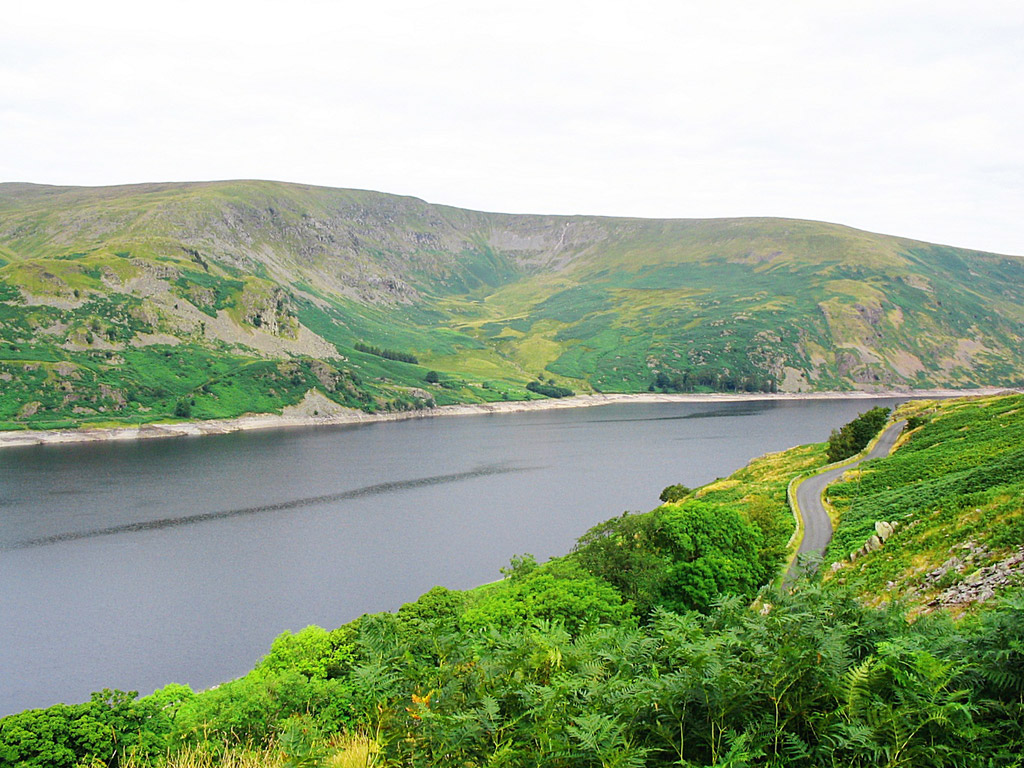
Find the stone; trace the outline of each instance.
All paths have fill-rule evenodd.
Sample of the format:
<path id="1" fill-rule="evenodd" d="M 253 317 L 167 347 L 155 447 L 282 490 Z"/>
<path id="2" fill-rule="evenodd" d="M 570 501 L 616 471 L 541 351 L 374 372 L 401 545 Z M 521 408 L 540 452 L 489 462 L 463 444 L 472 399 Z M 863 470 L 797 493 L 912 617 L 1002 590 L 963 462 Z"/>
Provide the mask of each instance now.
<path id="1" fill-rule="evenodd" d="M 881 541 L 884 542 L 892 535 L 894 531 L 893 527 L 890 523 L 883 521 L 879 521 L 874 524 L 876 534 Z"/>
<path id="2" fill-rule="evenodd" d="M 876 535 L 872 535 L 868 540 L 864 546 L 865 552 L 870 552 L 875 551 L 881 548 L 882 544 L 882 540 Z"/>

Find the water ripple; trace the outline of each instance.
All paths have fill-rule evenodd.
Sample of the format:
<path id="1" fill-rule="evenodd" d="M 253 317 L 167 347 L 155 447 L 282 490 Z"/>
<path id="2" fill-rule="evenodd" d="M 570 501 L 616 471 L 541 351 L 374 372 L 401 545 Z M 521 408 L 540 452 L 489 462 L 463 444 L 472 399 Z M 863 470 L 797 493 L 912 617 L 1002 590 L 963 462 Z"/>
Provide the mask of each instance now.
<path id="1" fill-rule="evenodd" d="M 365 498 L 410 489 L 457 482 L 481 477 L 525 471 L 538 468 L 532 467 L 487 466 L 468 471 L 407 480 L 376 484 L 338 493 L 294 499 L 272 504 L 130 523 L 81 531 L 74 531 L 22 541 L 0 546 L 0 551 L 25 549 L 106 536 L 172 528 L 210 521 L 273 512 L 287 511 L 326 503 Z"/>

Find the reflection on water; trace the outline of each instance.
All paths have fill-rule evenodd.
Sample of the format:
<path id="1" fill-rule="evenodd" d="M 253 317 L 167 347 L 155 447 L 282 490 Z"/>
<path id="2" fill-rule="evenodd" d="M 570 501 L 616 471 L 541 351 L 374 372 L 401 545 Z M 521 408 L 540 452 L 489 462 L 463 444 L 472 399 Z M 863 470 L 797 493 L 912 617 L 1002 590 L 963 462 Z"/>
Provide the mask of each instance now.
<path id="1" fill-rule="evenodd" d="M 749 402 L 722 403 L 727 407 L 714 410 L 683 414 L 648 416 L 626 418 L 604 419 L 603 423 L 619 423 L 649 421 L 661 421 L 684 420 L 714 418 L 723 417 L 730 418 L 760 414 L 777 406 L 778 403 L 771 401 L 755 401 Z"/>

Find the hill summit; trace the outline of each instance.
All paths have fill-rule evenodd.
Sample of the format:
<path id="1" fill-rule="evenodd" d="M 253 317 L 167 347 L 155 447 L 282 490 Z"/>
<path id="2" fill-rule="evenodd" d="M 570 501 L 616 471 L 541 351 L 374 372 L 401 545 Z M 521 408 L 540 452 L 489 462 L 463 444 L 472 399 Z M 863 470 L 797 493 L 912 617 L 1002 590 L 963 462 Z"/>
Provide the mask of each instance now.
<path id="1" fill-rule="evenodd" d="M 55 426 L 113 420 L 145 421 L 168 416 L 210 418 L 279 410 L 317 391 L 336 405 L 372 410 L 557 395 L 565 392 L 866 390 L 1020 385 L 1024 380 L 1024 260 L 860 231 L 834 224 L 786 219 L 654 219 L 493 214 L 435 205 L 410 197 L 264 181 L 231 181 L 86 188 L 0 183 L 0 427 Z"/>

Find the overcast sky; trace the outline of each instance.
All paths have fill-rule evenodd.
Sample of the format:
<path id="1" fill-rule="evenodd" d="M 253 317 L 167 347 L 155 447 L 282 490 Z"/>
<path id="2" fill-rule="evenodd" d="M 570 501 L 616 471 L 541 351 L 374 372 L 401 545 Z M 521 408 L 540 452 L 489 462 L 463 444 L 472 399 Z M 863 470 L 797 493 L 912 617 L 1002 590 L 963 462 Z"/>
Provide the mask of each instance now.
<path id="1" fill-rule="evenodd" d="M 1024 2 L 883 0 L 587 2 L 473 0 L 469 2 L 318 2 L 314 0 L 167 2 L 11 2 L 0 23 L 0 180 L 94 186 L 148 181 L 265 178 L 414 195 L 429 201 L 489 211 L 665 217 L 779 216 L 828 220 L 875 231 L 1024 256 Z"/>

